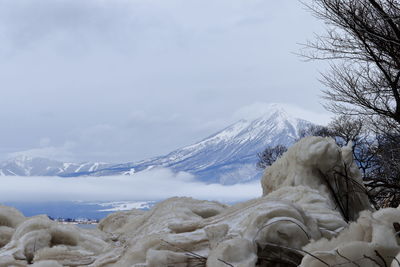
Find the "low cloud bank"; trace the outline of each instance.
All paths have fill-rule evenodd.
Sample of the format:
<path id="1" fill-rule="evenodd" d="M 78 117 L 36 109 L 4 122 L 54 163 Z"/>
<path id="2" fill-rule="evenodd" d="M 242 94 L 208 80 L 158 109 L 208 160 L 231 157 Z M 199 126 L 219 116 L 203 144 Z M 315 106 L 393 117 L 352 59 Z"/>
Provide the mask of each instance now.
<path id="1" fill-rule="evenodd" d="M 210 184 L 195 181 L 194 176 L 188 173 L 183 172 L 175 173 L 168 169 L 158 169 L 138 173 L 132 176 L 81 177 L 73 178 L 47 177 L 26 177 L 10 176 L 0 177 L 0 201 L 19 201 L 23 202 L 28 201 L 70 201 L 74 200 L 89 201 L 108 201 L 131 200 L 160 200 L 175 196 L 186 196 L 198 199 L 213 200 L 228 202 L 240 201 L 261 196 L 262 192 L 259 181 L 243 184 L 230 185 Z"/>

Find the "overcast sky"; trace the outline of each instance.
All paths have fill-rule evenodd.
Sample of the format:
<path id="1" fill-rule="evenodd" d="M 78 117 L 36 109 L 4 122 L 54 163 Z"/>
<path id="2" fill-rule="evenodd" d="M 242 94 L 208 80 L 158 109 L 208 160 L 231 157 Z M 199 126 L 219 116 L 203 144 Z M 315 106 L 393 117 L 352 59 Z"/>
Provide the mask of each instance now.
<path id="1" fill-rule="evenodd" d="M 320 104 L 321 84 L 317 81 L 322 65 L 317 62 L 306 63 L 293 53 L 300 51 L 299 44 L 313 38 L 314 32 L 321 32 L 322 26 L 297 0 L 36 0 L 0 0 L 0 87 L 1 93 L 0 116 L 0 159 L 21 152 L 62 160 L 119 162 L 139 160 L 162 154 L 197 141 L 233 122 L 243 110 L 253 110 L 269 102 L 287 103 L 309 111 L 306 119 L 322 120 L 320 115 L 325 112 Z"/>

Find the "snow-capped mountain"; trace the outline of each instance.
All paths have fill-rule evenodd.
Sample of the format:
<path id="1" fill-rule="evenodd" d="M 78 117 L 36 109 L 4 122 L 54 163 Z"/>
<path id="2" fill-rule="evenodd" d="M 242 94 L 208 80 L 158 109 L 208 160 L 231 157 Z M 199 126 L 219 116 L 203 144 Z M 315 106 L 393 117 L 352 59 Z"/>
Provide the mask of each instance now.
<path id="1" fill-rule="evenodd" d="M 300 129 L 307 127 L 312 124 L 307 121 L 290 116 L 280 105 L 271 105 L 270 109 L 262 116 L 250 119 L 242 119 L 211 136 L 197 143 L 176 150 L 166 155 L 139 162 L 135 162 L 120 164 L 90 163 L 77 164 L 71 163 L 63 163 L 47 159 L 22 157 L 11 160 L 0 164 L 0 175 L 37 175 L 54 175 L 66 177 L 82 176 L 87 175 L 94 176 L 117 175 L 132 175 L 137 172 L 159 167 L 169 168 L 177 172 L 182 171 L 192 173 L 200 181 L 230 184 L 252 180 L 260 177 L 261 171 L 256 168 L 257 154 L 269 146 L 280 144 L 290 146 L 298 137 Z"/>
<path id="2" fill-rule="evenodd" d="M 246 181 L 258 178 L 262 172 L 256 168 L 257 154 L 262 151 L 268 146 L 273 146 L 279 144 L 289 146 L 298 138 L 299 130 L 310 125 L 310 122 L 292 117 L 281 107 L 273 105 L 267 113 L 262 116 L 253 119 L 241 120 L 231 125 L 219 132 L 195 144 L 175 150 L 167 155 L 135 163 L 130 163 L 114 165 L 110 167 L 91 172 L 72 173 L 71 176 L 82 175 L 97 175 L 95 176 L 122 174 L 132 174 L 136 172 L 158 167 L 165 167 L 173 169 L 175 171 L 184 171 L 194 174 L 199 180 L 209 182 L 216 182 L 226 184 L 232 184 Z"/>
<path id="3" fill-rule="evenodd" d="M 65 163 L 57 161 L 44 158 L 35 158 L 22 155 L 12 158 L 0 163 L 0 176 L 55 176 L 62 175 L 68 173 L 92 172 L 97 170 L 106 168 L 112 165 L 111 164 L 101 163 L 92 163 L 88 162 L 84 163 Z"/>

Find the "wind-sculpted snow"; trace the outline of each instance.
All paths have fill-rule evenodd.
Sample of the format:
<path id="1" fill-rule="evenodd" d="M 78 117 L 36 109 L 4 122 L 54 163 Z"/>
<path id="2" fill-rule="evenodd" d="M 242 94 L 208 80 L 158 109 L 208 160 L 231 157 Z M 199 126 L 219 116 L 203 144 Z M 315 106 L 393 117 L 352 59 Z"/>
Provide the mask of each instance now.
<path id="1" fill-rule="evenodd" d="M 91 232 L 84 230 L 72 225 L 63 225 L 50 220 L 47 216 L 42 215 L 29 218 L 25 218 L 15 210 L 0 205 L 0 212 L 3 216 L 8 215 L 7 218 L 11 218 L 15 221 L 11 223 L 12 219 L 0 221 L 0 235 L 9 242 L 0 244 L 0 266 L 26 266 L 32 263 L 36 266 L 76 266 L 89 265 L 96 266 L 97 263 L 102 261 L 107 252 L 112 251 L 117 248 L 112 243 L 108 242 L 106 234 L 99 231 Z"/>
<path id="2" fill-rule="evenodd" d="M 365 189 L 362 184 L 361 175 L 355 162 L 352 157 L 352 148 L 350 143 L 347 147 L 339 148 L 333 139 L 328 139 L 321 137 L 307 137 L 298 142 L 270 167 L 266 170 L 262 178 L 263 195 L 267 195 L 283 186 L 294 186 L 303 185 L 317 190 L 323 195 L 328 195 L 332 207 L 337 206 L 346 219 L 355 220 L 359 212 L 371 208 Z"/>
<path id="3" fill-rule="evenodd" d="M 149 211 L 136 210 L 116 212 L 103 219 L 96 230 L 84 230 L 68 225 L 60 225 L 43 216 L 26 218 L 14 209 L 0 206 L 0 266 L 29 266 L 41 267 L 74 266 L 161 267 L 165 266 L 188 267 L 200 266 L 221 267 L 231 266 L 240 267 L 263 266 L 335 266 L 398 266 L 396 257 L 400 252 L 398 233 L 400 225 L 400 209 L 388 209 L 372 212 L 361 183 L 358 170 L 352 161 L 350 147 L 340 148 L 330 139 L 311 137 L 304 139 L 289 149 L 287 153 L 266 171 L 262 181 L 264 196 L 230 206 L 210 201 L 197 200 L 186 197 L 174 197 L 158 203 Z"/>
<path id="4" fill-rule="evenodd" d="M 374 266 L 385 266 L 398 267 L 400 259 L 399 251 L 400 253 L 398 230 L 394 226 L 400 222 L 400 209 L 387 208 L 372 213 L 369 211 L 362 212 L 357 222 L 350 224 L 348 228 L 342 231 L 337 237 L 330 240 L 326 239 L 322 239 L 309 243 L 304 249 L 312 254 L 314 257 L 308 255 L 303 259 L 301 267 L 313 267 L 331 265 L 336 264 L 340 266 L 361 266 L 365 267 Z M 352 265 L 349 261 L 355 262 Z"/>

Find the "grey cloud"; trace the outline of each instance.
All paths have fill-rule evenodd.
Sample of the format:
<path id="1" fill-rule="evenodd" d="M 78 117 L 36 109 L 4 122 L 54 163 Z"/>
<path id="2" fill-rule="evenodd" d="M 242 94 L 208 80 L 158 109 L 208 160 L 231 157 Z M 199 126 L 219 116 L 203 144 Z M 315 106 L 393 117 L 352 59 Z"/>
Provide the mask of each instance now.
<path id="1" fill-rule="evenodd" d="M 36 0 L 0 0 L 0 86 L 1 90 L 0 121 L 2 128 L 0 135 L 0 158 L 9 153 L 40 148 L 43 137 L 52 141 L 47 147 L 64 149 L 66 143 L 75 143 L 65 154 L 74 156 L 75 160 L 130 161 L 158 155 L 199 140 L 231 122 L 231 115 L 240 108 L 258 102 L 285 102 L 321 112 L 318 95 L 321 87 L 317 81 L 316 65 L 303 63 L 292 53 L 298 49 L 297 45 L 322 27 L 296 1 L 232 0 L 206 1 L 184 0 L 115 0 Z"/>

